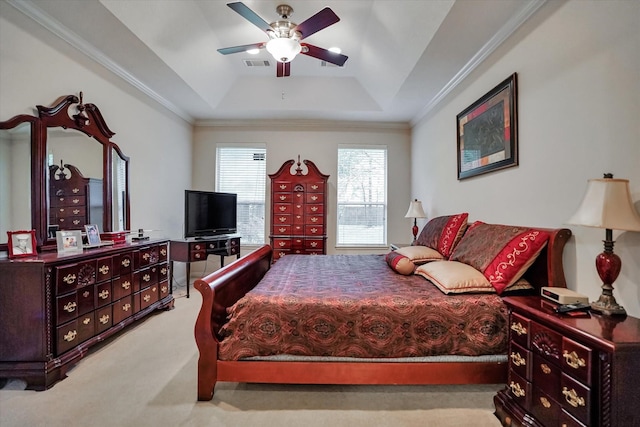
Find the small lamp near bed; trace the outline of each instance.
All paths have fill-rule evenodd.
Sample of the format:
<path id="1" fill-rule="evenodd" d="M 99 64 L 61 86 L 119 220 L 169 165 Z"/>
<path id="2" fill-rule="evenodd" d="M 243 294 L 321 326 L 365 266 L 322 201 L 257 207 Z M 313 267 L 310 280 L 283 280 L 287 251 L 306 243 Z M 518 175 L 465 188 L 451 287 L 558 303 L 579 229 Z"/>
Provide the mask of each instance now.
<path id="1" fill-rule="evenodd" d="M 418 230 L 417 222 L 417 218 L 426 218 L 422 205 L 421 201 L 414 199 L 414 201 L 411 201 L 409 208 L 404 218 L 414 218 L 414 224 L 412 228 L 413 238 L 413 243 L 415 243 L 417 238 Z"/>
<path id="2" fill-rule="evenodd" d="M 611 230 L 640 231 L 640 217 L 634 207 L 631 199 L 628 180 L 622 179 L 614 179 L 612 174 L 606 173 L 602 179 L 589 179 L 587 191 L 578 210 L 570 220 L 569 224 L 580 225 L 605 229 L 604 251 L 596 257 L 596 269 L 603 282 L 601 295 L 597 301 L 591 303 L 591 308 L 606 315 L 626 315 L 625 309 L 617 303 L 613 294 L 613 283 L 618 276 L 621 269 L 621 259 L 613 251 L 614 243 Z"/>

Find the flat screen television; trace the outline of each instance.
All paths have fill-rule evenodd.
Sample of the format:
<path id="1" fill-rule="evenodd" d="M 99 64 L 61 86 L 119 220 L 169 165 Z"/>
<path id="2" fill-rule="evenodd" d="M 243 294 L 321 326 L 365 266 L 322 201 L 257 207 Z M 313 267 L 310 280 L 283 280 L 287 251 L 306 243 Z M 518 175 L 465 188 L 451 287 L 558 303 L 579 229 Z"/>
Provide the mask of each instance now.
<path id="1" fill-rule="evenodd" d="M 185 238 L 194 237 L 202 237 L 229 234 L 237 232 L 237 195 L 232 193 L 211 192 L 205 191 L 185 190 Z"/>

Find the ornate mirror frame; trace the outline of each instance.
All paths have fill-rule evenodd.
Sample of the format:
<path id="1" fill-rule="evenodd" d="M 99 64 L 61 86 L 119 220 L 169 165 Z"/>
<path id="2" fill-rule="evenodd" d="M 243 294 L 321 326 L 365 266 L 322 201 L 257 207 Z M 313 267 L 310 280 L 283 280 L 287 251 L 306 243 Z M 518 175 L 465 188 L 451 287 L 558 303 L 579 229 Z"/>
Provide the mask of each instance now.
<path id="1" fill-rule="evenodd" d="M 79 98 L 73 94 L 61 97 L 50 107 L 37 105 L 38 117 L 20 115 L 0 124 L 0 129 L 10 129 L 24 122 L 31 122 L 31 214 L 32 228 L 35 229 L 37 244 L 40 250 L 51 250 L 56 248 L 55 236 L 50 236 L 48 232 L 49 220 L 48 143 L 47 130 L 51 128 L 60 128 L 79 131 L 92 138 L 102 145 L 102 199 L 103 207 L 102 232 L 130 230 L 129 167 L 129 159 L 111 139 L 115 133 L 110 130 L 98 108 L 93 104 L 83 104 L 81 91 Z M 119 183 L 122 194 L 117 204 L 123 211 L 115 216 L 113 210 L 114 186 L 118 177 L 114 177 L 113 164 L 116 155 L 124 170 L 123 182 Z M 7 245 L 4 241 L 4 236 L 0 236 L 0 250 L 6 250 Z M 114 216 L 118 217 L 116 221 L 120 224 L 114 227 Z"/>

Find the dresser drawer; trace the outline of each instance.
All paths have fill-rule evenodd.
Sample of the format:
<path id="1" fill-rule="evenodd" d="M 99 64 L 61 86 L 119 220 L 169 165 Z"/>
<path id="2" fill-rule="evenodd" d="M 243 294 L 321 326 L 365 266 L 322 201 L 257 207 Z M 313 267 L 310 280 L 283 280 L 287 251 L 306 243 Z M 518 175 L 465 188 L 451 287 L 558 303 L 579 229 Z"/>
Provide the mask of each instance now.
<path id="1" fill-rule="evenodd" d="M 279 214 L 274 212 L 274 227 L 277 227 L 281 225 L 290 225 L 294 222 L 293 221 L 292 215 L 288 214 Z"/>
<path id="2" fill-rule="evenodd" d="M 133 289 L 132 278 L 132 274 L 125 274 L 117 278 L 112 281 L 113 299 L 115 300 L 131 294 Z"/>
<path id="3" fill-rule="evenodd" d="M 293 191 L 293 182 L 291 181 L 284 181 L 278 180 L 273 182 L 273 191 L 277 193 L 277 194 L 281 192 L 289 192 Z"/>
<path id="4" fill-rule="evenodd" d="M 291 253 L 291 250 L 289 249 L 274 249 L 273 254 L 273 260 L 275 261 Z"/>
<path id="5" fill-rule="evenodd" d="M 308 253 L 309 252 L 320 251 L 324 251 L 324 239 L 312 239 L 307 238 L 305 241 L 304 246 Z"/>
<path id="6" fill-rule="evenodd" d="M 131 252 L 126 253 L 115 256 L 113 262 L 114 269 L 113 276 L 124 275 L 133 272 L 133 253 Z"/>
<path id="7" fill-rule="evenodd" d="M 95 307 L 101 307 L 112 302 L 112 294 L 111 281 L 107 281 L 109 282 L 104 282 L 96 285 L 95 290 Z"/>
<path id="8" fill-rule="evenodd" d="M 170 291 L 169 282 L 167 281 L 161 281 L 159 284 L 158 293 L 159 291 L 159 299 L 163 299 L 164 297 L 168 296 Z"/>
<path id="9" fill-rule="evenodd" d="M 78 315 L 78 310 L 77 293 L 72 291 L 72 293 L 56 298 L 56 312 L 57 324 L 60 325 L 65 323 L 77 317 Z"/>
<path id="10" fill-rule="evenodd" d="M 51 197 L 51 207 L 59 207 L 63 206 L 68 207 L 76 207 L 74 206 L 82 207 L 86 206 L 86 198 L 84 195 L 80 196 L 72 195 L 64 195 L 66 196 Z"/>
<path id="11" fill-rule="evenodd" d="M 154 284 L 148 288 L 142 290 L 140 294 L 140 308 L 144 309 L 146 308 L 158 300 L 159 296 L 158 289 L 158 284 Z"/>
<path id="12" fill-rule="evenodd" d="M 532 392 L 531 383 L 527 381 L 523 378 L 519 376 L 512 371 L 510 371 L 508 377 L 507 389 L 508 389 L 511 396 L 518 404 L 527 410 L 531 409 L 531 400 Z"/>
<path id="13" fill-rule="evenodd" d="M 142 270 L 134 272 L 133 277 L 133 291 L 136 292 L 144 288 L 149 286 L 154 283 L 157 283 L 157 268 L 147 268 Z"/>
<path id="14" fill-rule="evenodd" d="M 515 313 L 512 313 L 510 317 L 510 334 L 511 340 L 517 343 L 523 347 L 528 349 L 529 345 L 530 320 L 526 318 Z"/>
<path id="15" fill-rule="evenodd" d="M 113 315 L 113 324 L 116 324 L 129 317 L 133 314 L 133 307 L 131 294 L 114 302 L 112 307 Z"/>
<path id="16" fill-rule="evenodd" d="M 113 325 L 112 307 L 113 306 L 109 305 L 99 309 L 95 311 L 96 321 L 96 333 L 100 333 L 108 329 Z"/>
<path id="17" fill-rule="evenodd" d="M 562 427 L 587 427 L 586 425 L 582 423 L 577 420 L 563 409 L 560 414 L 559 419 L 559 425 Z"/>
<path id="18" fill-rule="evenodd" d="M 292 245 L 292 239 L 290 238 L 282 239 L 284 238 L 273 238 L 272 241 L 273 249 L 275 250 L 290 249 Z"/>
<path id="19" fill-rule="evenodd" d="M 592 385 L 592 380 L 591 376 L 593 351 L 589 348 L 578 343 L 570 339 L 565 337 L 562 342 L 562 359 L 561 364 L 563 371 L 569 374 L 575 378 L 588 385 Z"/>
<path id="20" fill-rule="evenodd" d="M 111 257 L 105 257 L 103 258 L 99 258 L 97 262 L 97 274 L 96 281 L 99 282 L 106 280 L 111 279 L 113 271 L 113 261 Z"/>
<path id="21" fill-rule="evenodd" d="M 305 214 L 310 215 L 322 215 L 324 212 L 324 205 L 322 204 L 309 204 L 305 205 Z"/>
<path id="22" fill-rule="evenodd" d="M 532 377 L 531 372 L 531 368 L 533 364 L 532 353 L 528 350 L 522 347 L 515 343 L 512 343 L 510 352 L 509 357 L 509 366 L 512 371 L 521 377 L 530 381 Z"/>
<path id="23" fill-rule="evenodd" d="M 277 203 L 275 204 L 274 205 L 274 214 L 279 215 L 285 214 L 289 214 L 293 213 L 293 205 L 290 203 Z"/>
<path id="24" fill-rule="evenodd" d="M 146 247 L 136 252 L 135 260 L 137 261 L 134 266 L 135 269 L 140 268 L 157 263 L 159 257 L 158 246 L 149 246 L 151 247 Z"/>
<path id="25" fill-rule="evenodd" d="M 83 342 L 91 338 L 95 335 L 95 314 L 92 310 L 92 312 L 86 313 L 78 317 L 77 321 L 78 329 L 78 343 Z"/>
<path id="26" fill-rule="evenodd" d="M 162 244 L 158 246 L 158 261 L 156 262 L 166 262 L 168 259 L 168 255 L 169 253 L 167 244 Z"/>
<path id="27" fill-rule="evenodd" d="M 278 192 L 274 194 L 274 199 L 273 197 L 274 202 L 285 203 L 290 203 L 293 201 L 293 197 L 292 193 L 284 193 Z"/>
<path id="28" fill-rule="evenodd" d="M 306 196 L 305 202 L 309 204 L 320 204 L 324 202 L 324 194 L 320 193 L 307 193 Z"/>
<path id="29" fill-rule="evenodd" d="M 591 412 L 590 409 L 592 405 L 591 398 L 591 392 L 589 388 L 567 375 L 563 373 L 560 380 L 560 391 L 562 396 L 560 400 L 564 409 L 571 414 L 578 420 L 583 423 L 588 424 L 591 416 Z"/>
<path id="30" fill-rule="evenodd" d="M 56 328 L 56 334 L 57 354 L 61 354 L 76 346 L 76 345 L 80 343 L 80 340 L 78 328 L 78 323 L 77 319 L 75 319 Z"/>
<path id="31" fill-rule="evenodd" d="M 96 260 L 92 260 L 79 263 L 55 267 L 56 285 L 57 293 L 60 294 L 66 293 L 79 287 L 96 284 Z"/>
<path id="32" fill-rule="evenodd" d="M 50 217 L 57 223 L 58 218 L 82 217 L 86 216 L 86 208 L 83 206 L 62 206 L 53 208 L 51 208 L 50 213 Z"/>
<path id="33" fill-rule="evenodd" d="M 312 182 L 306 185 L 307 192 L 324 193 L 325 186 L 323 181 L 315 181 L 317 182 Z"/>
<path id="34" fill-rule="evenodd" d="M 305 235 L 312 236 L 323 236 L 324 234 L 324 229 L 323 225 L 319 224 L 320 225 L 306 225 L 305 228 Z"/>
<path id="35" fill-rule="evenodd" d="M 274 224 L 273 229 L 273 235 L 290 235 L 291 233 L 291 225 L 289 224 Z"/>

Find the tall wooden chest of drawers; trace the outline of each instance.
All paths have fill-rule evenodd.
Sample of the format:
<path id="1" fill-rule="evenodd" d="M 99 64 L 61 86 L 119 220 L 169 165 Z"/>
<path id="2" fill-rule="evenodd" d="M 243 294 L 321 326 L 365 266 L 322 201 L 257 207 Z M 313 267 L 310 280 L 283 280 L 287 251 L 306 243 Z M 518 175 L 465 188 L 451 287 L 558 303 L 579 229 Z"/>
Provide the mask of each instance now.
<path id="1" fill-rule="evenodd" d="M 631 317 L 619 318 L 592 314 L 587 317 L 573 317 L 555 314 L 553 309 L 555 305 L 538 297 L 508 297 L 504 299 L 510 311 L 510 326 L 509 370 L 507 387 L 498 393 L 494 399 L 496 414 L 504 426 L 559 426 L 567 427 L 580 426 L 603 427 L 640 425 L 640 386 L 636 375 L 640 370 L 640 319 Z"/>
<path id="2" fill-rule="evenodd" d="M 309 255 L 326 253 L 326 211 L 327 201 L 326 189 L 329 176 L 321 173 L 313 162 L 308 160 L 302 161 L 307 169 L 305 174 L 299 159 L 297 163 L 293 160 L 286 161 L 276 173 L 269 175 L 271 182 L 271 211 L 270 240 L 274 255 L 274 261 L 288 254 L 305 254 Z M 296 169 L 292 170 L 295 163 Z"/>
<path id="3" fill-rule="evenodd" d="M 26 380 L 29 388 L 46 389 L 65 376 L 71 365 L 84 356 L 89 348 L 157 309 L 173 307 L 173 297 L 169 292 L 168 243 L 165 239 L 85 250 L 83 253 L 60 256 L 56 253 L 44 253 L 32 258 L 0 261 L 0 378 L 20 378 Z"/>
<path id="4" fill-rule="evenodd" d="M 98 224 L 102 229 L 103 215 L 103 180 L 94 178 L 85 178 L 74 165 L 65 164 L 63 170 L 56 165 L 49 166 L 50 182 L 49 195 L 50 199 L 49 224 L 53 225 L 66 230 L 84 230 L 84 226 L 88 224 Z M 65 175 L 64 169 L 69 172 L 69 176 Z"/>

